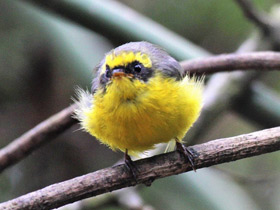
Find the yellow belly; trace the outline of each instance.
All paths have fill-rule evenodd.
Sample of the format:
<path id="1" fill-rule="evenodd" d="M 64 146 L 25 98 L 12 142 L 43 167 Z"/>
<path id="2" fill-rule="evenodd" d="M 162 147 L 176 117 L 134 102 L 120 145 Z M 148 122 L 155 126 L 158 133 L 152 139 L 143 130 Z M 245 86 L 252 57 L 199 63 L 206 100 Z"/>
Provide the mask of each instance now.
<path id="1" fill-rule="evenodd" d="M 92 108 L 85 115 L 83 126 L 86 130 L 102 142 L 114 150 L 118 149 L 122 151 L 128 150 L 130 154 L 141 152 L 145 150 L 153 148 L 155 144 L 167 142 L 175 138 L 182 139 L 187 131 L 198 117 L 202 106 L 202 85 L 193 80 L 186 78 L 182 81 L 178 81 L 158 75 L 150 79 L 147 83 L 136 80 L 132 81 L 125 77 L 121 78 L 116 78 L 107 88 L 106 92 L 99 90 L 94 95 Z"/>

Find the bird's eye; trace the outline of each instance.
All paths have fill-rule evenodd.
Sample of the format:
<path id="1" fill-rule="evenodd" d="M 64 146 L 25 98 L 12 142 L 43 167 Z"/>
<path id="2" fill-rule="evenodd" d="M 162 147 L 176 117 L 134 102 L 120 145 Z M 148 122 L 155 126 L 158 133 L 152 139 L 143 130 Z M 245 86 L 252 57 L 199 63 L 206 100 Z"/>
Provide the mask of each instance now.
<path id="1" fill-rule="evenodd" d="M 106 70 L 105 74 L 107 78 L 110 78 L 112 76 L 111 71 L 108 65 L 106 65 Z"/>
<path id="2" fill-rule="evenodd" d="M 133 67 L 135 72 L 140 73 L 142 69 L 142 68 L 141 64 L 137 63 L 136 64 L 135 63 Z"/>

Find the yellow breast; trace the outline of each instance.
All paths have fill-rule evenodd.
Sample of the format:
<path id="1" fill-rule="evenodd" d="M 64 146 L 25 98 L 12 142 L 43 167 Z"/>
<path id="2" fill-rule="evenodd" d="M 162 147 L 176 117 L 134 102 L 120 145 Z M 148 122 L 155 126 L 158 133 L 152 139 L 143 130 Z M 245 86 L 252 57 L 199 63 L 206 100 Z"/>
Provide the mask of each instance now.
<path id="1" fill-rule="evenodd" d="M 181 81 L 176 81 L 172 78 L 167 78 L 158 73 L 146 83 L 138 80 L 131 80 L 126 77 L 118 78 L 114 78 L 105 91 L 100 89 L 94 95 L 92 108 L 84 114 L 85 118 L 82 126 L 91 134 L 114 150 L 118 149 L 122 151 L 128 150 L 130 154 L 141 152 L 145 150 L 153 148 L 155 144 L 169 141 L 175 138 L 182 139 L 187 131 L 198 117 L 202 106 L 202 87 L 201 83 L 187 77 Z"/>

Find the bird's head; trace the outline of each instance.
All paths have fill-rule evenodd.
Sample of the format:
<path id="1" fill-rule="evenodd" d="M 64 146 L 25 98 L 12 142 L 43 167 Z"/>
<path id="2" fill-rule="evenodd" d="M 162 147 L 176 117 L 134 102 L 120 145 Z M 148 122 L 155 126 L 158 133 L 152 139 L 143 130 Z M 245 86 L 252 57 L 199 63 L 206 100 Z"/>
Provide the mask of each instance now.
<path id="1" fill-rule="evenodd" d="M 118 47 L 110 51 L 96 68 L 97 72 L 97 76 L 93 83 L 93 91 L 100 87 L 104 88 L 111 83 L 118 82 L 124 79 L 131 82 L 138 81 L 142 83 L 147 83 L 149 79 L 153 77 L 158 73 L 164 76 L 179 79 L 181 79 L 181 74 L 182 70 L 180 64 L 172 57 L 159 47 L 147 42 L 131 42 Z"/>

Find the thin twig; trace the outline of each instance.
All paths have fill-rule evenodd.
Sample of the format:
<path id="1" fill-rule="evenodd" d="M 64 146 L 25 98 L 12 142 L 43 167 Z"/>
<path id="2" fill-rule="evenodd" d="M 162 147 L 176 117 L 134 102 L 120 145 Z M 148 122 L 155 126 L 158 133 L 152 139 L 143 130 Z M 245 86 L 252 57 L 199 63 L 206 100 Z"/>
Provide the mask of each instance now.
<path id="1" fill-rule="evenodd" d="M 276 70 L 280 70 L 280 53 L 267 51 L 268 52 L 256 52 L 237 54 L 228 54 L 199 59 L 189 60 L 181 62 L 184 72 L 189 72 L 189 73 L 198 75 L 215 73 L 225 71 L 227 72 L 237 70 Z"/>
<path id="2" fill-rule="evenodd" d="M 18 138 L 13 141 L 7 146 L 0 150 L 0 172 L 6 168 L 16 163 L 25 157 L 40 146 L 48 141 L 49 141 L 60 134 L 77 122 L 71 116 L 72 113 L 76 105 L 72 105 L 42 122 Z"/>
<path id="3" fill-rule="evenodd" d="M 77 121 L 71 118 L 72 113 L 76 105 L 72 105 L 46 120 L 13 141 L 7 146 L 0 150 L 0 172 L 6 168 L 18 162 L 40 146 L 54 138 L 77 122 Z M 263 70 L 269 70 L 280 69 L 280 53 L 272 52 L 253 52 L 255 53 L 233 54 L 223 55 L 210 57 L 197 60 L 193 60 L 185 61 L 181 63 L 185 72 L 188 72 L 198 74 L 208 74 L 223 71 L 244 70 L 254 69 Z"/>
<path id="4" fill-rule="evenodd" d="M 54 208 L 86 198 L 108 192 L 142 183 L 146 184 L 151 183 L 156 179 L 182 173 L 192 169 L 189 163 L 186 163 L 185 159 L 177 152 L 173 152 L 135 161 L 135 164 L 139 171 L 137 179 L 137 183 L 123 164 L 101 170 L 66 181 L 60 183 L 54 184 L 40 190 L 32 192 L 12 200 L 0 204 L 0 209 L 11 209 L 15 210 L 36 209 L 47 209 Z M 258 155 L 275 151 L 280 150 L 280 127 L 277 127 L 269 129 L 234 137 L 215 140 L 202 144 L 189 147 L 195 155 L 195 165 L 197 169 Z"/>
<path id="5" fill-rule="evenodd" d="M 243 12 L 245 16 L 255 24 L 262 30 L 265 35 L 267 35 L 272 32 L 273 28 L 272 30 L 273 27 L 267 16 L 267 15 L 262 12 L 257 10 L 251 1 L 252 0 L 235 0 L 239 5 Z"/>

